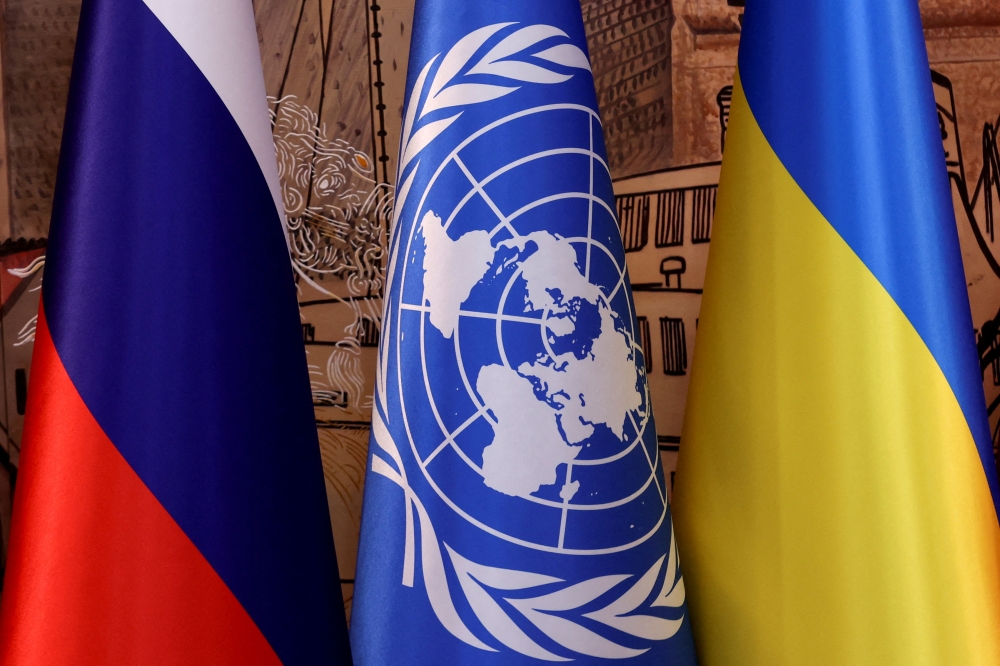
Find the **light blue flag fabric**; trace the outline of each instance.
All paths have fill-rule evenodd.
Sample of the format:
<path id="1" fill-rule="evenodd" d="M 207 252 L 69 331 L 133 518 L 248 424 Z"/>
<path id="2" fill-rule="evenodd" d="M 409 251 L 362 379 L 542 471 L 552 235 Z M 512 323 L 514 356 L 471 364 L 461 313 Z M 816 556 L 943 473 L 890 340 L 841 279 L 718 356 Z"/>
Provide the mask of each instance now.
<path id="1" fill-rule="evenodd" d="M 352 624 L 352 647 L 358 665 L 510 665 L 553 662 L 693 665 L 694 651 L 627 272 L 578 0 L 418 0 L 414 22 L 377 386 Z"/>

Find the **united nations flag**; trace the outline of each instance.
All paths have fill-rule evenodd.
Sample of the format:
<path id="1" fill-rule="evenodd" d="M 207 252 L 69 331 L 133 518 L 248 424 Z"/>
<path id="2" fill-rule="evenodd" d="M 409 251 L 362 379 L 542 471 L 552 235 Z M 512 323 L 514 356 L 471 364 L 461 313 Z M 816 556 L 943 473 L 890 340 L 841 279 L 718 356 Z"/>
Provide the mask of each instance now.
<path id="1" fill-rule="evenodd" d="M 694 664 L 693 644 L 625 260 L 578 0 L 419 0 L 416 6 L 401 149 L 353 618 L 352 641 L 356 664 L 504 665 L 552 662 L 651 664 Z"/>

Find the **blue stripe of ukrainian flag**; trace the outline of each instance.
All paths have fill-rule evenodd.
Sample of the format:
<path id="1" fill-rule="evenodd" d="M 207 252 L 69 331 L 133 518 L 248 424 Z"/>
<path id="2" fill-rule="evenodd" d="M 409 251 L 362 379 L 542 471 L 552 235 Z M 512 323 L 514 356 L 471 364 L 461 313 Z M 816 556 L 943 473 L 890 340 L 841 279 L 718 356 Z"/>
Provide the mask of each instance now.
<path id="1" fill-rule="evenodd" d="M 997 486 L 964 278 L 916 0 L 845 0 L 836 3 L 793 0 L 757 0 L 747 8 L 675 493 L 675 516 L 701 664 L 1000 664 L 1000 529 L 994 504 Z"/>

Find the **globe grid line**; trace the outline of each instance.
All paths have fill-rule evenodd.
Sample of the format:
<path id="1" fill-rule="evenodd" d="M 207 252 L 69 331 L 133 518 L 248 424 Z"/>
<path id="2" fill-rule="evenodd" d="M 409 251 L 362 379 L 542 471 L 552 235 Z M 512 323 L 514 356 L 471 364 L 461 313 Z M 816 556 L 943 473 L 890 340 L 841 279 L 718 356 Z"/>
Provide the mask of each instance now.
<path id="1" fill-rule="evenodd" d="M 523 273 L 523 268 L 519 265 L 514 273 L 508 280 L 501 295 L 497 308 L 497 313 L 503 313 L 505 308 L 510 291 L 517 279 Z M 503 342 L 502 327 L 502 320 L 497 319 L 495 327 L 496 335 L 496 340 L 503 365 L 507 368 L 513 370 L 506 355 L 506 350 Z M 456 345 L 456 353 L 458 357 L 459 365 L 464 366 L 464 359 L 462 358 L 460 346 Z M 458 338 L 456 334 L 456 343 Z M 542 335 L 544 338 L 544 331 Z"/>
<path id="2" fill-rule="evenodd" d="M 426 322 L 429 312 L 425 311 L 420 313 L 420 322 L 421 362 L 425 391 L 429 399 L 432 412 L 439 427 L 446 438 L 451 436 L 444 424 L 435 402 L 432 398 L 429 375 L 427 371 L 427 356 L 425 352 L 425 340 Z M 482 469 L 473 462 L 457 444 L 452 447 L 468 466 L 474 469 L 482 476 Z M 411 448 L 419 467 L 426 478 L 431 479 L 422 458 L 411 440 Z"/>
<path id="3" fill-rule="evenodd" d="M 501 314 L 471 310 L 461 309 L 457 312 L 462 316 L 476 318 L 494 319 L 501 318 L 505 321 L 532 324 L 538 324 L 541 320 L 540 318 L 526 317 L 507 314 Z M 430 313 L 430 308 L 425 305 L 418 305 L 407 303 L 400 303 L 400 308 L 409 311 Z"/>
<path id="4" fill-rule="evenodd" d="M 453 161 L 460 168 L 473 189 L 464 196 L 461 203 L 449 217 L 449 227 L 458 211 L 478 192 L 500 221 L 491 234 L 495 235 L 501 228 L 507 227 L 515 238 L 523 237 L 509 222 L 528 211 L 550 202 L 573 198 L 588 199 L 588 236 L 564 240 L 583 242 L 587 247 L 586 256 L 589 263 L 593 242 L 593 203 L 597 202 L 607 211 L 612 220 L 617 220 L 617 215 L 604 200 L 593 196 L 593 161 L 599 161 L 607 170 L 607 164 L 593 153 L 593 121 L 601 122 L 595 111 L 585 106 L 570 104 L 555 104 L 524 110 L 504 117 L 487 125 L 468 137 L 442 161 L 425 187 L 414 214 L 404 253 L 401 237 L 395 251 L 407 257 L 413 246 L 415 235 L 420 226 L 418 222 L 429 194 L 445 167 Z M 477 181 L 458 156 L 459 152 L 485 133 L 514 119 L 546 111 L 562 109 L 585 111 L 589 116 L 590 150 L 572 149 L 560 149 L 522 158 L 517 162 L 524 164 L 546 156 L 573 152 L 588 154 L 590 166 L 590 192 L 570 192 L 542 198 L 526 205 L 508 217 L 503 214 L 483 189 L 488 180 Z M 452 500 L 428 473 L 424 464 L 418 463 L 426 479 L 440 499 L 459 515 L 478 528 L 505 541 L 544 552 L 599 555 L 625 551 L 640 545 L 658 532 L 667 514 L 668 505 L 663 496 L 658 479 L 653 479 L 655 468 L 633 500 L 655 481 L 662 508 L 656 524 L 643 535 L 629 543 L 598 549 L 564 548 L 565 528 L 561 525 L 561 535 L 556 546 L 533 542 L 501 532 L 472 517 Z M 399 308 L 420 312 L 421 371 L 424 376 L 424 389 L 430 403 L 432 413 L 443 435 L 449 439 L 448 430 L 444 425 L 430 389 L 426 362 L 425 343 L 426 320 L 430 307 L 401 303 Z M 465 388 L 477 407 L 477 411 L 468 421 L 470 425 L 481 416 L 490 420 L 485 404 L 479 399 L 468 380 L 460 354 L 458 326 L 454 335 L 460 370 Z M 397 378 L 404 428 L 416 461 L 420 461 L 405 405 L 402 376 Z M 629 453 L 634 446 L 640 444 L 649 419 L 648 386 L 645 397 L 647 407 L 642 426 L 638 426 L 633 415 L 629 414 L 633 427 L 638 434 L 626 451 L 609 458 L 617 459 Z M 606 306 L 610 308 L 610 304 L 624 284 L 627 269 L 620 265 L 608 248 L 598 243 L 612 261 L 618 273 L 618 279 L 612 293 L 606 297 Z M 584 505 L 575 505 L 565 500 L 561 503 L 530 496 L 517 496 L 533 503 L 561 509 L 564 516 L 571 510 L 586 510 Z M 460 310 L 459 317 L 467 316 L 497 319 L 498 329 L 511 315 L 494 316 L 488 313 Z M 627 335 L 630 349 L 641 354 L 641 348 L 635 344 L 633 317 L 628 317 L 627 330 L 621 332 Z M 450 444 L 471 469 L 481 471 L 468 458 L 457 444 L 452 441 L 443 443 L 437 447 L 443 450 Z M 403 332 L 399 330 L 395 332 L 397 367 L 402 367 L 400 344 Z M 404 260 L 400 286 L 405 285 L 409 266 Z M 491 176 L 490 181 L 517 165 L 512 163 Z M 527 318 L 523 323 L 542 324 L 541 319 Z M 649 454 L 643 443 L 644 454 L 649 462 Z M 626 302 L 632 307 L 632 301 L 626 293 Z M 505 291 L 509 293 L 512 277 Z M 453 440 L 458 432 L 449 434 Z M 511 367 L 505 357 L 505 367 Z M 587 461 L 573 461 L 578 465 Z"/>
<path id="5" fill-rule="evenodd" d="M 550 111 L 563 110 L 573 110 L 585 112 L 600 123 L 600 117 L 594 110 L 584 105 L 565 103 L 558 103 L 529 108 L 508 115 L 494 121 L 481 128 L 459 143 L 441 163 L 434 172 L 428 184 L 422 193 L 414 215 L 414 223 L 424 207 L 431 185 L 437 180 L 441 173 L 451 161 L 453 157 L 470 144 L 488 132 L 512 121 L 527 116 Z M 406 247 L 412 243 L 413 227 Z"/>
<path id="6" fill-rule="evenodd" d="M 466 317 L 488 319 L 495 319 L 500 318 L 506 321 L 529 324 L 539 324 L 541 321 L 541 317 L 530 317 L 507 314 L 464 309 L 459 309 L 458 312 L 461 317 Z M 420 305 L 402 302 L 399 305 L 400 309 L 415 312 L 430 312 L 430 308 L 425 305 Z M 629 344 L 632 349 L 641 353 L 642 349 L 640 345 L 636 343 L 633 336 L 629 335 Z M 622 282 L 620 281 L 616 289 L 620 287 Z M 613 300 L 613 297 L 609 297 L 608 300 Z M 627 330 L 622 332 L 628 334 Z"/>
<path id="7" fill-rule="evenodd" d="M 466 317 L 484 319 L 498 319 L 506 322 L 532 324 L 536 325 L 541 322 L 541 318 L 526 317 L 508 314 L 504 313 L 500 314 L 483 312 L 471 310 L 459 310 L 460 317 Z"/>
<path id="8" fill-rule="evenodd" d="M 511 222 L 526 213 L 543 205 L 557 201 L 571 199 L 581 199 L 588 200 L 591 210 L 594 203 L 600 204 L 612 217 L 612 219 L 616 219 L 616 214 L 604 200 L 589 193 L 570 191 L 544 197 L 535 200 L 525 205 L 510 215 L 502 219 L 498 226 L 493 229 L 490 234 L 491 239 L 498 232 L 500 227 L 509 226 Z M 524 235 L 516 233 L 515 237 L 520 237 Z M 586 240 L 592 241 L 589 235 Z M 589 281 L 589 276 L 585 274 L 585 276 Z"/>
<path id="9" fill-rule="evenodd" d="M 424 207 L 430 187 L 438 178 L 454 157 L 474 141 L 485 134 L 512 121 L 539 113 L 545 113 L 549 111 L 582 111 L 590 115 L 591 119 L 601 122 L 601 117 L 590 107 L 579 104 L 547 104 L 515 112 L 493 121 L 477 130 L 464 139 L 441 161 L 421 195 L 413 218 L 415 223 Z M 409 238 L 407 242 L 407 249 L 413 242 L 413 229 L 411 228 Z M 603 160 L 599 160 L 607 170 L 609 165 Z M 560 149 L 561 150 L 583 150 L 579 148 Z M 406 274 L 406 267 L 404 263 L 403 273 Z M 412 178 L 415 169 L 409 176 Z M 484 179 L 483 186 L 488 183 Z M 609 176 L 612 171 L 608 170 Z M 445 229 L 449 228 L 445 224 Z"/>
<path id="10" fill-rule="evenodd" d="M 635 424 L 633 416 L 633 426 L 639 434 L 633 440 L 628 447 L 617 453 L 598 459 L 575 459 L 572 464 L 578 466 L 595 466 L 613 462 L 629 454 L 640 443 L 648 425 L 648 409 L 640 425 Z M 534 325 L 542 325 L 543 318 L 522 317 L 511 315 L 460 309 L 459 316 L 487 319 L 509 321 Z M 492 423 L 497 424 L 490 416 L 485 405 L 474 392 L 470 384 L 466 383 L 467 392 L 477 405 L 477 411 L 470 419 L 468 423 L 461 426 L 451 434 L 456 437 L 460 432 L 473 423 L 477 415 L 484 417 Z M 410 311 L 430 313 L 430 308 L 424 305 L 419 306 L 407 303 L 401 303 L 399 308 Z M 630 346 L 634 351 L 641 352 L 641 347 L 630 337 Z M 437 454 L 436 451 L 425 459 L 424 463 L 429 464 L 431 458 Z M 448 443 L 448 438 L 437 448 L 441 448 Z M 464 375 L 464 366 L 460 364 L 460 372 Z M 648 386 L 645 401 L 648 405 Z M 455 354 L 461 354 L 457 349 Z M 649 457 L 647 453 L 647 462 Z"/>
<path id="11" fill-rule="evenodd" d="M 642 448 L 650 468 L 651 478 L 655 479 L 658 495 L 662 501 L 666 502 L 665 494 L 663 493 L 663 489 L 660 487 L 658 479 L 655 474 L 657 466 L 659 465 L 659 456 L 655 456 L 655 460 L 651 458 L 647 449 L 644 445 Z M 631 412 L 628 413 L 631 422 L 632 420 L 633 427 L 637 427 L 633 416 Z"/>
<path id="12" fill-rule="evenodd" d="M 531 154 L 507 164 L 493 172 L 479 182 L 480 190 L 500 176 L 520 166 L 547 157 L 573 154 L 590 156 L 591 161 L 595 160 L 601 164 L 610 176 L 610 171 L 608 166 L 602 158 L 591 150 L 570 147 L 546 150 Z M 470 199 L 477 194 L 479 190 L 475 189 L 463 196 L 456 208 L 442 226 L 447 230 L 450 226 L 458 212 L 465 204 Z M 470 174 L 466 173 L 466 178 L 475 179 Z M 464 162 L 459 166 L 464 169 Z"/>
<path id="13" fill-rule="evenodd" d="M 560 522 L 560 526 L 558 540 L 558 548 L 564 548 L 566 525 L 569 508 L 569 496 L 563 498 Z M 572 461 L 567 466 L 564 484 L 565 488 L 571 483 L 573 466 Z"/>
<path id="14" fill-rule="evenodd" d="M 594 138 L 593 119 L 588 123 L 589 135 L 589 188 L 588 215 L 588 239 L 592 240 L 593 234 L 594 172 Z M 588 242 L 586 250 L 586 256 L 584 277 L 589 281 L 590 277 L 591 257 L 591 246 Z M 614 219 L 614 214 L 611 215 Z"/>
<path id="15" fill-rule="evenodd" d="M 477 410 L 482 411 L 493 425 L 497 425 L 498 421 L 494 417 L 490 416 L 484 401 L 478 395 L 473 389 L 467 375 L 464 364 L 461 360 L 460 331 L 461 315 L 453 333 L 453 341 L 460 374 L 464 388 L 477 407 Z"/>
<path id="16" fill-rule="evenodd" d="M 447 436 L 442 443 L 438 445 L 433 452 L 420 462 L 421 467 L 429 466 L 430 464 L 438 454 L 450 445 L 454 448 L 460 448 L 454 440 L 458 435 L 480 418 L 485 416 L 486 412 L 481 409 L 477 409 L 477 411 L 458 427 Z M 473 468 L 482 475 L 482 469 L 472 463 Z"/>
<path id="17" fill-rule="evenodd" d="M 598 459 L 575 459 L 572 464 L 578 466 L 594 466 L 613 462 L 627 455 L 640 443 L 648 425 L 648 416 L 649 410 L 647 410 L 640 425 L 636 424 L 633 416 L 633 426 L 639 434 L 628 447 L 617 453 Z M 513 315 L 459 309 L 460 316 L 495 320 L 500 319 L 507 321 L 537 325 L 543 325 L 543 318 L 521 317 Z M 469 383 L 465 386 L 478 408 L 476 414 L 480 414 L 492 423 L 497 423 L 490 417 L 485 405 L 474 392 Z M 400 308 L 410 311 L 430 313 L 430 308 L 426 306 L 419 306 L 407 303 L 401 303 Z M 641 352 L 641 347 L 634 343 L 634 339 L 630 339 L 630 346 L 635 351 Z M 460 372 L 464 374 L 464 365 L 460 365 Z M 645 401 L 648 406 L 648 386 Z M 459 428 L 464 429 L 468 425 L 464 425 Z M 451 434 L 457 436 L 457 430 Z M 461 352 L 456 350 L 457 356 Z M 429 457 L 424 462 L 429 462 Z"/>
<path id="18" fill-rule="evenodd" d="M 485 183 L 479 182 L 471 173 L 458 154 L 456 154 L 450 159 L 458 166 L 465 176 L 473 186 L 472 195 L 478 194 L 491 209 L 501 222 L 501 226 L 505 226 L 514 237 L 521 237 L 516 230 L 504 216 L 497 205 L 485 191 L 484 188 Z M 463 203 L 453 211 L 453 215 L 458 213 L 462 208 Z M 495 232 L 490 234 L 491 239 Z"/>

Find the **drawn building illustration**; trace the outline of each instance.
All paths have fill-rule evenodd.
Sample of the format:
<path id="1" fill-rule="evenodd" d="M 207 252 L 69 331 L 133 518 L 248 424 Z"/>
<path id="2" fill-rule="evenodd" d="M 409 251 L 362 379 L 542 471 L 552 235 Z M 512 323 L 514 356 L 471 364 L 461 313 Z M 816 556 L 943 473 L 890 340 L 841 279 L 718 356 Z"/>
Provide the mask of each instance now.
<path id="1" fill-rule="evenodd" d="M 666 470 L 675 469 L 691 358 L 697 326 L 718 186 L 720 162 L 675 168 L 615 181 L 617 211 L 631 277 L 637 315 L 661 452 Z"/>
<path id="2" fill-rule="evenodd" d="M 694 347 L 721 162 L 672 168 L 615 181 L 617 211 L 629 265 L 662 456 L 666 470 L 675 470 L 688 382 L 688 368 Z M 1000 209 L 1000 156 L 997 146 L 997 131 L 1000 121 L 985 124 L 982 133 L 982 171 L 975 181 L 968 180 L 962 154 L 952 82 L 932 69 L 933 82 L 973 314 L 995 451 L 1000 443 L 1000 245 L 1000 235 L 994 227 Z M 726 85 L 717 96 L 721 124 L 721 142 L 724 146 L 732 87 Z"/>

